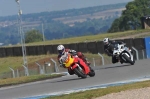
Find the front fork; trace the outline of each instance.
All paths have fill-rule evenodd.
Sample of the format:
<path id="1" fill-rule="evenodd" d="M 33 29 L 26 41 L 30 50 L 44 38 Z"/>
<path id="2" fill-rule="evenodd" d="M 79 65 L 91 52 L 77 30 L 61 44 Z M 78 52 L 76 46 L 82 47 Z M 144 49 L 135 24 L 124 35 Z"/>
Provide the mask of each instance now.
<path id="1" fill-rule="evenodd" d="M 125 54 L 129 57 L 130 57 L 131 60 L 134 61 L 133 58 L 133 54 L 132 56 L 131 51 L 127 51 L 127 52 L 121 54 L 121 55 L 124 54 Z"/>
<path id="2" fill-rule="evenodd" d="M 83 73 L 88 74 L 90 72 L 90 68 L 89 67 L 84 65 L 82 69 L 81 66 L 78 64 L 74 64 L 71 68 L 73 71 L 75 68 L 79 68 L 79 70 L 85 72 Z"/>

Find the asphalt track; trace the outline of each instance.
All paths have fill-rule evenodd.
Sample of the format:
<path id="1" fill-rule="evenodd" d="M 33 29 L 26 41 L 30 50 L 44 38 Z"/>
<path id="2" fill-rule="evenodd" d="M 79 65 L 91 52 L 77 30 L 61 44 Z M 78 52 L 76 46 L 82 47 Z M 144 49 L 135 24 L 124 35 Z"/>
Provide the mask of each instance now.
<path id="1" fill-rule="evenodd" d="M 66 76 L 58 78 L 41 81 L 36 82 L 32 83 L 18 85 L 16 86 L 6 87 L 0 88 L 0 99 L 19 99 L 27 97 L 42 95 L 58 92 L 61 92 L 69 90 L 83 88 L 91 86 L 99 85 L 117 82 L 135 79 L 138 78 L 148 76 L 150 75 L 150 59 L 146 59 L 142 60 L 139 60 L 135 62 L 135 65 L 121 64 L 120 63 L 102 66 L 100 66 L 92 67 L 96 70 L 96 74 L 95 77 L 88 77 L 85 79 L 78 78 L 76 75 L 70 76 Z M 31 98 L 25 98 L 28 99 L 33 99 Z"/>

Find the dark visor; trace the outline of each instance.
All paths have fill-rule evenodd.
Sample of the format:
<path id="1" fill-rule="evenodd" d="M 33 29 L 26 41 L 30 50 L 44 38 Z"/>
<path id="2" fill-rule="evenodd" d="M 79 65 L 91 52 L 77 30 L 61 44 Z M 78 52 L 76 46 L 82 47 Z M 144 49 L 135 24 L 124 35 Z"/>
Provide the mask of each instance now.
<path id="1" fill-rule="evenodd" d="M 60 50 L 58 50 L 58 53 L 61 54 L 63 53 L 64 49 Z"/>

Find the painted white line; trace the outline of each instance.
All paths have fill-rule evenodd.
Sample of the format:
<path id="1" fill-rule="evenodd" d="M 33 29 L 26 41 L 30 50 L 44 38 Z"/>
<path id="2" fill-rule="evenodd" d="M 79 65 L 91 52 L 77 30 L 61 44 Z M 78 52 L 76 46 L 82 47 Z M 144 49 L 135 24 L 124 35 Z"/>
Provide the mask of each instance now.
<path id="1" fill-rule="evenodd" d="M 36 99 L 45 98 L 49 96 L 49 97 L 52 96 L 59 96 L 60 95 L 74 93 L 84 91 L 89 90 L 102 88 L 106 88 L 112 86 L 117 86 L 126 84 L 138 82 L 150 80 L 150 76 L 147 76 L 143 77 L 136 79 L 123 81 L 110 83 L 98 85 L 92 86 L 81 88 L 71 90 L 65 91 L 61 92 L 63 91 L 59 92 L 49 93 L 42 95 L 29 97 L 19 98 L 22 99 Z"/>

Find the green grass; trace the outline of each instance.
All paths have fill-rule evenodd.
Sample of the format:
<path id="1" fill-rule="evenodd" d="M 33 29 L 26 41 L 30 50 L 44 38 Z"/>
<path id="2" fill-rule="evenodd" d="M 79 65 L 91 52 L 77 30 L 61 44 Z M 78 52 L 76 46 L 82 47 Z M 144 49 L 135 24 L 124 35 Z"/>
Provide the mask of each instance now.
<path id="1" fill-rule="evenodd" d="M 150 32 L 149 34 L 145 34 L 140 36 L 135 37 L 138 38 L 150 37 Z"/>
<path id="2" fill-rule="evenodd" d="M 15 70 L 21 67 L 24 68 L 22 67 L 23 61 L 23 57 L 21 56 L 19 57 L 8 57 L 0 58 L 0 66 L 1 70 L 0 68 L 0 74 L 10 72 L 8 71 L 12 71 L 8 68 L 10 67 L 14 69 Z M 25 56 L 27 57 L 28 65 L 31 66 L 30 64 L 35 64 L 35 62 L 41 60 L 42 59 L 49 58 L 49 59 L 53 57 L 57 58 L 56 57 L 58 56 L 55 54 L 48 54 L 50 55 L 45 55 L 31 56 Z M 86 55 L 87 57 L 91 62 L 94 57 L 95 59 L 98 58 L 100 58 L 97 54 L 85 53 L 85 57 Z M 108 56 L 104 55 L 104 57 L 108 58 Z"/>
<path id="3" fill-rule="evenodd" d="M 14 69 L 18 69 L 16 68 L 22 67 L 23 61 L 23 57 L 21 56 L 19 57 L 8 57 L 0 58 L 0 66 L 1 70 L 0 68 L 0 74 L 4 72 L 6 72 L 10 71 L 9 67 L 13 68 Z M 37 56 L 27 56 L 27 58 L 28 64 L 33 63 L 44 58 L 55 56 L 57 55 L 39 55 Z"/>
<path id="4" fill-rule="evenodd" d="M 114 33 L 107 33 L 95 35 L 91 35 L 78 37 L 70 38 L 54 40 L 46 41 L 44 44 L 46 45 L 51 44 L 49 45 L 58 44 L 67 44 L 74 43 L 83 42 L 88 41 L 86 42 L 95 41 L 101 41 L 106 37 L 110 38 L 111 39 L 115 38 L 118 37 L 116 38 L 127 36 L 129 35 L 140 34 L 148 31 L 149 33 L 149 30 L 135 30 L 131 31 L 120 32 Z M 38 43 L 31 43 L 29 44 L 26 45 L 38 45 L 36 44 Z M 39 42 L 38 44 L 42 44 L 41 45 L 43 44 L 43 42 Z"/>
<path id="5" fill-rule="evenodd" d="M 141 88 L 150 87 L 150 81 L 143 81 L 145 82 L 141 82 L 129 84 L 119 86 L 115 86 L 106 88 L 102 88 L 98 89 L 90 90 L 82 92 L 73 93 L 66 95 L 57 96 L 44 98 L 42 99 L 94 99 L 94 98 L 103 96 L 111 93 L 115 93 L 128 90 L 137 89 Z"/>
<path id="6" fill-rule="evenodd" d="M 26 76 L 14 78 L 9 78 L 0 80 L 0 87 L 8 86 L 20 84 L 25 83 L 33 82 L 41 80 L 50 79 L 63 76 L 64 75 L 59 74 L 56 74 L 52 75 L 38 75 Z"/>

